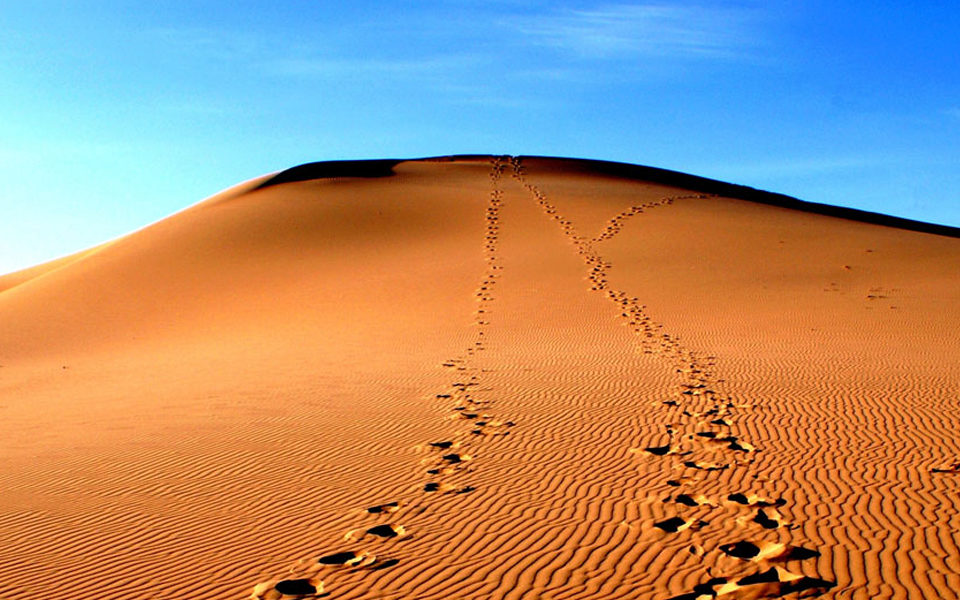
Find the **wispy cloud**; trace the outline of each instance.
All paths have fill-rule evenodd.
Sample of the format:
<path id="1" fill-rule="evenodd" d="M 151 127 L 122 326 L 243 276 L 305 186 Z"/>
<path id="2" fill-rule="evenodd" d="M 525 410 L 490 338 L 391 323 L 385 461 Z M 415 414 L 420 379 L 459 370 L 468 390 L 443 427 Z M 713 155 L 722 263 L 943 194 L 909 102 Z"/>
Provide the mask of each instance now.
<path id="1" fill-rule="evenodd" d="M 369 57 L 328 57 L 307 55 L 278 58 L 260 63 L 266 70 L 276 75 L 312 77 L 340 77 L 347 76 L 352 78 L 383 77 L 423 78 L 444 76 L 473 65 L 480 59 L 476 56 L 464 55 L 430 56 L 408 59 L 400 59 Z"/>
<path id="2" fill-rule="evenodd" d="M 319 79 L 332 78 L 349 78 L 353 79 L 373 77 L 398 78 L 441 76 L 476 65 L 481 56 L 467 53 L 445 54 L 407 53 L 413 56 L 385 56 L 373 45 L 351 46 L 325 38 L 324 42 L 286 39 L 282 36 L 210 28 L 190 27 L 158 29 L 152 31 L 154 38 L 168 50 L 205 59 L 218 59 L 236 63 L 240 67 L 261 74 L 284 77 Z"/>
<path id="3" fill-rule="evenodd" d="M 165 51 L 227 61 L 246 60 L 263 52 L 269 47 L 267 40 L 258 34 L 208 27 L 169 27 L 150 30 L 146 34 Z"/>
<path id="4" fill-rule="evenodd" d="M 585 58 L 688 57 L 733 57 L 743 55 L 755 42 L 750 26 L 757 16 L 752 9 L 672 3 L 632 3 L 628 4 L 612 4 L 593 9 L 566 9 L 554 14 L 515 18 L 512 24 L 535 44 L 554 48 Z"/>
<path id="5" fill-rule="evenodd" d="M 234 118 L 260 116 L 258 112 L 252 109 L 250 105 L 236 102 L 235 100 L 229 101 L 200 97 L 190 97 L 186 95 L 178 96 L 169 95 L 164 97 L 156 98 L 152 104 L 157 111 L 179 115 L 185 118 L 226 117 Z"/>
<path id="6" fill-rule="evenodd" d="M 747 161 L 732 163 L 725 162 L 699 165 L 698 172 L 719 174 L 732 173 L 745 180 L 756 179 L 760 180 L 815 176 L 880 168 L 903 163 L 905 157 L 897 156 L 864 155 L 862 156 L 836 155 L 837 156 L 797 157 L 787 156 L 765 161 Z"/>

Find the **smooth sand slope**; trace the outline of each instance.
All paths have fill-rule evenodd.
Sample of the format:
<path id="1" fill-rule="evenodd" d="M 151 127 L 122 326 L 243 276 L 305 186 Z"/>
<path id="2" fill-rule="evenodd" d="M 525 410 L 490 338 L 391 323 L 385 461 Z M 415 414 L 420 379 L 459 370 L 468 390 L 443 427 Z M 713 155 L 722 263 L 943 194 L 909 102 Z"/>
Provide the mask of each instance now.
<path id="1" fill-rule="evenodd" d="M 236 187 L 141 231 L 91 250 L 0 279 L 0 599 L 500 598 L 955 598 L 960 585 L 960 243 L 952 230 L 918 231 L 801 210 L 782 198 L 652 170 L 560 159 L 461 157 L 451 159 L 310 165 Z"/>

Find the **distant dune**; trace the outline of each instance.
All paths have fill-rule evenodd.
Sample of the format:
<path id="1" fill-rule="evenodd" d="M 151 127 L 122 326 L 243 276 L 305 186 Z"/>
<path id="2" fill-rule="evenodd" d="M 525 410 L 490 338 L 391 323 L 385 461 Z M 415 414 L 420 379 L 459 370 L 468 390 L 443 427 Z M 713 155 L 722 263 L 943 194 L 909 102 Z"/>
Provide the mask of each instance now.
<path id="1" fill-rule="evenodd" d="M 48 264 L 0 277 L 0 599 L 454 598 L 554 599 L 953 598 L 960 588 L 960 230 L 823 205 L 670 171 L 600 161 L 469 155 L 426 159 L 313 163 L 247 182 L 128 236 Z"/>

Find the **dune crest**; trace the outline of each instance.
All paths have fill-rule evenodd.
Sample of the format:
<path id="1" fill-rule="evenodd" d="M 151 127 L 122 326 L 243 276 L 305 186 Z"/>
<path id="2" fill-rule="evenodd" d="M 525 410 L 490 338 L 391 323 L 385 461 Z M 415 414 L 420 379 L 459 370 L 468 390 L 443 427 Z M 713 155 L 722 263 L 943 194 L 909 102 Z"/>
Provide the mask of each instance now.
<path id="1" fill-rule="evenodd" d="M 456 156 L 431 159 L 312 163 L 251 182 L 95 250 L 0 279 L 0 403 L 4 456 L 0 526 L 0 598 L 34 599 L 51 580 L 77 598 L 623 598 L 938 597 L 960 585 L 960 505 L 958 501 L 960 340 L 953 332 L 960 304 L 960 240 L 948 229 L 804 206 L 753 190 L 650 168 L 537 157 Z"/>

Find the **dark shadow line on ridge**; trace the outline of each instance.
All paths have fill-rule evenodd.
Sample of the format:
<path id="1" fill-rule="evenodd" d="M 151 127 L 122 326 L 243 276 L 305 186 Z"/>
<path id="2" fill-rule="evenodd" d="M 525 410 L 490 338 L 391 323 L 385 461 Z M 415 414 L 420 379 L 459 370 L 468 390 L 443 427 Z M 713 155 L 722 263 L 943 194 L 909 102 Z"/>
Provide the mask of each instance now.
<path id="1" fill-rule="evenodd" d="M 960 238 L 960 228 L 908 219 L 857 209 L 805 201 L 786 195 L 656 167 L 601 160 L 527 155 L 519 155 L 519 159 L 539 160 L 568 165 L 576 171 L 672 186 L 696 192 L 709 194 L 854 221 L 955 238 Z M 403 162 L 450 162 L 489 159 L 494 155 L 476 154 L 455 154 L 412 159 L 337 160 L 306 163 L 281 171 L 253 189 L 258 190 L 286 183 L 335 178 L 382 178 L 394 175 L 394 167 Z"/>
<path id="2" fill-rule="evenodd" d="M 377 159 L 375 160 L 341 160 L 306 163 L 282 171 L 258 185 L 254 190 L 259 190 L 281 184 L 323 179 L 354 177 L 363 178 L 375 178 L 388 177 L 394 175 L 393 168 L 403 160 L 396 159 Z"/>
<path id="3" fill-rule="evenodd" d="M 673 186 L 689 190 L 832 217 L 907 230 L 956 238 L 960 238 L 960 228 L 908 219 L 857 209 L 805 201 L 787 195 L 760 190 L 747 186 L 735 184 L 660 168 L 617 162 L 588 159 L 575 159 L 540 156 L 519 156 L 521 160 L 525 159 L 564 162 L 580 165 L 580 171 Z"/>

